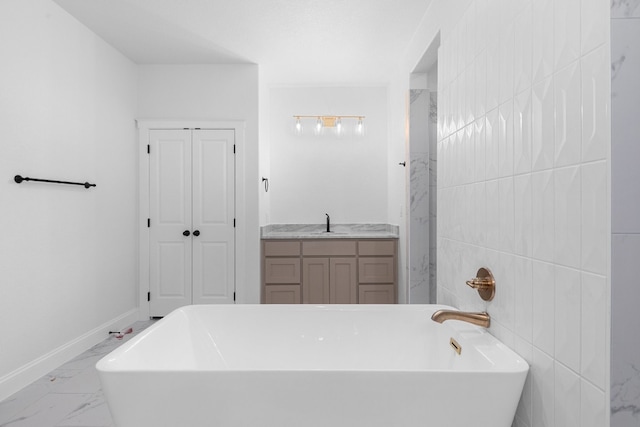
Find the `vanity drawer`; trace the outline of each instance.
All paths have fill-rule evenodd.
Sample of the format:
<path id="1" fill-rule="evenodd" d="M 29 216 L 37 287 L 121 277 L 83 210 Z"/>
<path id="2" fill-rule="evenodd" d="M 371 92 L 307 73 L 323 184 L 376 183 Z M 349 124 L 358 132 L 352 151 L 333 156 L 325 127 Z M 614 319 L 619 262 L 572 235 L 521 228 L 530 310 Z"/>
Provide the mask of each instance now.
<path id="1" fill-rule="evenodd" d="M 395 283 L 395 278 L 394 257 L 361 257 L 358 259 L 359 265 L 359 283 Z"/>
<path id="2" fill-rule="evenodd" d="M 362 240 L 364 241 L 359 241 L 358 252 L 360 256 L 395 256 L 395 240 Z"/>
<path id="3" fill-rule="evenodd" d="M 391 284 L 371 284 L 367 285 L 359 285 L 358 294 L 358 304 L 392 304 L 396 303 L 395 294 L 395 286 Z"/>
<path id="4" fill-rule="evenodd" d="M 264 256 L 299 256 L 301 252 L 300 249 L 300 241 L 264 241 Z"/>
<path id="5" fill-rule="evenodd" d="M 303 241 L 302 246 L 302 250 L 303 256 L 322 256 L 326 257 L 337 256 L 356 256 L 356 241 L 350 240 L 339 240 L 341 241 L 333 240 L 329 241 L 319 240 L 310 240 L 308 241 Z"/>
<path id="6" fill-rule="evenodd" d="M 265 258 L 264 264 L 265 270 L 264 278 L 265 284 L 299 284 L 301 281 L 300 258 Z"/>
<path id="7" fill-rule="evenodd" d="M 266 285 L 264 293 L 264 303 L 269 304 L 301 304 L 301 294 L 300 285 Z"/>

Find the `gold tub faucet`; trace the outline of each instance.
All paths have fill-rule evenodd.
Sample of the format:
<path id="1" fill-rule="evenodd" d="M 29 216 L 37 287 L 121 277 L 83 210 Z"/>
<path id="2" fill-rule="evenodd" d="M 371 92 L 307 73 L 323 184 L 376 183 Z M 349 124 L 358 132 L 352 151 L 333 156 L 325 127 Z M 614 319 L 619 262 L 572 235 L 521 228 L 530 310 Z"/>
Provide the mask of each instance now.
<path id="1" fill-rule="evenodd" d="M 431 319 L 439 323 L 442 323 L 447 320 L 458 320 L 463 321 L 486 328 L 490 327 L 490 315 L 486 312 L 479 312 L 475 313 L 471 312 L 465 312 L 454 310 L 438 310 L 432 315 Z"/>

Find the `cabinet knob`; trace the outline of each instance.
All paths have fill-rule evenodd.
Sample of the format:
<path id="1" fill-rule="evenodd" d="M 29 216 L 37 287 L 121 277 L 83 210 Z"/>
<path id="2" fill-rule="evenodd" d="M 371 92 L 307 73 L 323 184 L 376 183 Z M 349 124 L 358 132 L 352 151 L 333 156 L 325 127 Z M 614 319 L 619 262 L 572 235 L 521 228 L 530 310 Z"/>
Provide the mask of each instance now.
<path id="1" fill-rule="evenodd" d="M 185 230 L 182 234 L 184 235 L 182 236 L 188 236 L 190 235 L 190 231 L 189 230 Z"/>
<path id="2" fill-rule="evenodd" d="M 200 235 L 200 231 L 198 230 L 194 230 L 193 235 L 197 237 L 198 236 Z"/>

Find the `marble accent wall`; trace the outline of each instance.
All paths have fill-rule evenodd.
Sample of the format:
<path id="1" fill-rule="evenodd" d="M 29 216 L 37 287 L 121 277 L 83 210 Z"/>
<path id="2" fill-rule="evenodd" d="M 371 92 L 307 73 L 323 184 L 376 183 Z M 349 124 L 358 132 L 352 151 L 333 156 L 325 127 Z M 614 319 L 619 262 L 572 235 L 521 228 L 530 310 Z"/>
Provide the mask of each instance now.
<path id="1" fill-rule="evenodd" d="M 612 209 L 611 322 L 611 427 L 634 427 L 640 425 L 640 344 L 637 337 L 640 329 L 640 318 L 638 307 L 640 303 L 640 290 L 637 267 L 640 254 L 640 171 L 638 164 L 640 154 L 640 0 L 613 0 L 611 4 L 611 107 L 612 139 Z"/>
<path id="2" fill-rule="evenodd" d="M 410 275 L 410 303 L 429 303 L 429 194 L 429 164 L 428 125 L 429 91 L 425 89 L 411 89 L 410 94 L 410 198 L 409 206 L 410 212 L 410 261 L 409 265 Z"/>
<path id="3" fill-rule="evenodd" d="M 410 303 L 424 303 L 435 302 L 435 266 L 432 262 L 435 258 L 435 220 L 436 216 L 435 207 L 435 180 L 432 181 L 433 173 L 432 158 L 436 155 L 431 150 L 431 146 L 436 144 L 435 126 L 431 117 L 431 92 L 426 89 L 411 89 L 410 94 L 410 225 Z"/>
<path id="4" fill-rule="evenodd" d="M 450 27 L 443 28 L 438 63 L 438 301 L 469 311 L 487 310 L 493 318 L 490 332 L 525 358 L 531 367 L 513 426 L 522 427 L 602 427 L 608 425 L 607 315 L 609 235 L 610 62 L 609 3 L 599 0 L 472 0 Z M 484 302 L 464 283 L 482 266 L 491 268 L 496 278 L 497 290 L 494 301 Z"/>
<path id="5" fill-rule="evenodd" d="M 428 131 L 429 141 L 429 211 L 429 290 L 429 301 L 435 303 L 437 300 L 437 92 L 429 91 L 429 127 Z"/>

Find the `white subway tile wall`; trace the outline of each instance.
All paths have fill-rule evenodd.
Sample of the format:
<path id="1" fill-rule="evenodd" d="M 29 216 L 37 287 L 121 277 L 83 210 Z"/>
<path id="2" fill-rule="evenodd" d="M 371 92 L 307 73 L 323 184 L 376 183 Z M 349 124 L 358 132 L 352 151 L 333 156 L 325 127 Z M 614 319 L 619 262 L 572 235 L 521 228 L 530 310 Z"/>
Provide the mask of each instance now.
<path id="1" fill-rule="evenodd" d="M 474 0 L 451 31 L 443 32 L 439 58 L 438 174 L 438 298 L 440 303 L 451 304 L 465 310 L 487 310 L 492 316 L 491 332 L 521 354 L 532 366 L 513 425 L 520 427 L 602 426 L 606 416 L 607 282 L 608 161 L 610 141 L 609 15 L 606 2 L 594 0 Z M 482 265 L 492 269 L 498 283 L 494 301 L 485 303 L 464 284 Z"/>

